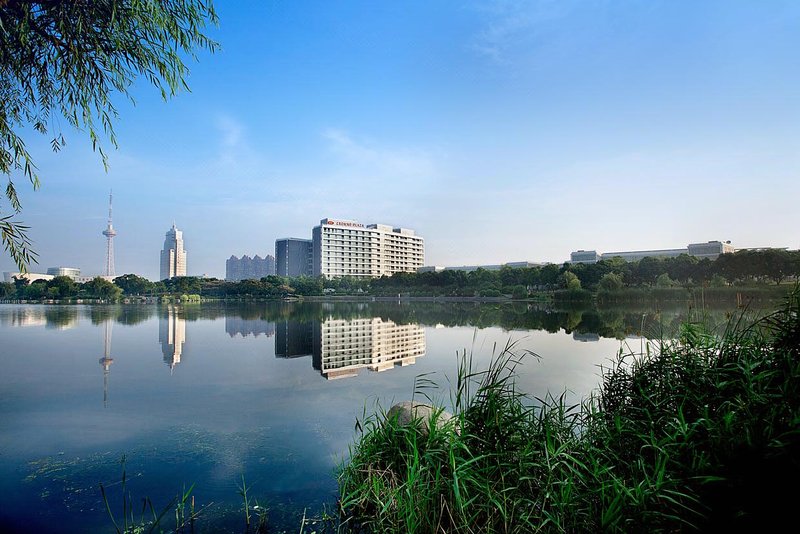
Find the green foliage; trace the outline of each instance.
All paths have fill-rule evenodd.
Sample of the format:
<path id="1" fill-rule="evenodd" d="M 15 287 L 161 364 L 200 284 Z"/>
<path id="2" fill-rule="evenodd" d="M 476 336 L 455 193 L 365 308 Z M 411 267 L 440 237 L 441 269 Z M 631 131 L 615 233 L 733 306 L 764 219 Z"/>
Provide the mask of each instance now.
<path id="1" fill-rule="evenodd" d="M 577 275 L 570 271 L 565 271 L 562 275 L 562 286 L 566 289 L 572 291 L 581 289 L 581 282 Z"/>
<path id="2" fill-rule="evenodd" d="M 521 361 L 508 346 L 484 373 L 473 373 L 470 358 L 463 356 L 454 391 L 454 423 L 421 435 L 415 426 L 400 426 L 380 412 L 357 423 L 362 432 L 339 476 L 342 509 L 354 523 L 374 532 L 623 532 L 705 530 L 745 531 L 779 529 L 792 519 L 793 495 L 785 490 L 800 474 L 800 294 L 796 291 L 782 310 L 754 322 L 736 316 L 721 333 L 706 323 L 687 323 L 678 339 L 653 344 L 642 354 L 622 354 L 604 374 L 600 391 L 577 406 L 567 406 L 563 396 L 530 399 L 516 390 L 513 371 Z"/>
<path id="3" fill-rule="evenodd" d="M 97 277 L 92 280 L 83 284 L 83 291 L 85 296 L 111 301 L 115 301 L 119 299 L 123 291 L 115 284 L 100 277 Z"/>
<path id="4" fill-rule="evenodd" d="M 154 283 L 145 278 L 134 274 L 125 274 L 114 279 L 113 283 L 121 289 L 125 295 L 145 295 L 154 291 Z"/>
<path id="5" fill-rule="evenodd" d="M 656 286 L 662 288 L 669 287 L 673 287 L 677 284 L 670 278 L 669 274 L 665 272 L 660 274 L 656 279 Z"/>
<path id="6" fill-rule="evenodd" d="M 598 285 L 600 290 L 605 291 L 616 291 L 622 289 L 623 285 L 623 281 L 622 276 L 614 272 L 610 272 L 603 275 Z"/>
<path id="7" fill-rule="evenodd" d="M 16 288 L 13 283 L 5 282 L 0 282 L 0 298 L 13 298 L 16 293 Z"/>
<path id="8" fill-rule="evenodd" d="M 38 171 L 22 137 L 22 131 L 27 127 L 50 137 L 51 148 L 57 152 L 66 143 L 60 118 L 77 130 L 86 132 L 94 150 L 98 150 L 105 166 L 107 157 L 99 141 L 103 134 L 116 146 L 113 123 L 118 113 L 112 99 L 114 94 L 122 94 L 132 100 L 130 89 L 136 79 L 142 77 L 158 89 L 165 100 L 187 86 L 184 80 L 189 71 L 183 60 L 187 57 L 195 58 L 198 49 L 216 50 L 218 45 L 203 33 L 206 26 L 218 22 L 210 0 L 143 0 L 93 1 L 1 0 L 0 8 L 0 173 L 8 176 L 5 192 L 9 207 L 0 206 L 0 235 L 5 249 L 23 271 L 35 256 L 31 249 L 26 227 L 13 217 L 22 209 L 12 174 L 20 170 L 36 190 L 39 186 Z"/>

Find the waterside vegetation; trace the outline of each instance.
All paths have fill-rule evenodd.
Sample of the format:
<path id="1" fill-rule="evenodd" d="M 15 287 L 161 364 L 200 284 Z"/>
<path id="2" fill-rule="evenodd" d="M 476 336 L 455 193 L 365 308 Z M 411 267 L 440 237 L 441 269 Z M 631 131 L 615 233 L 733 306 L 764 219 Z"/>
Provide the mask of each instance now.
<path id="1" fill-rule="evenodd" d="M 737 531 L 776 527 L 789 520 L 794 506 L 787 490 L 800 472 L 800 297 L 797 288 L 781 310 L 756 320 L 739 314 L 719 330 L 704 322 L 686 322 L 677 338 L 648 344 L 642 354 L 621 354 L 603 374 L 600 390 L 577 406 L 566 405 L 564 396 L 529 397 L 516 389 L 514 377 L 522 358 L 511 345 L 495 358 L 488 371 L 474 372 L 468 354 L 464 353 L 450 402 L 455 414 L 451 424 L 431 427 L 426 436 L 413 426 L 401 426 L 380 412 L 359 423 L 363 431 L 340 475 L 341 505 L 346 516 L 373 532 L 549 532 L 729 530 Z"/>
<path id="2" fill-rule="evenodd" d="M 290 278 L 275 276 L 232 282 L 214 278 L 182 277 L 153 282 L 134 274 L 119 276 L 111 283 L 99 277 L 80 285 L 65 277 L 31 282 L 20 278 L 13 283 L 0 283 L 0 300 L 38 300 L 93 299 L 111 301 L 122 299 L 150 298 L 165 301 L 194 301 L 213 299 L 284 299 L 298 297 L 422 297 L 478 299 L 506 299 L 579 302 L 686 301 L 696 297 L 711 300 L 781 299 L 790 290 L 790 281 L 800 279 L 800 252 L 772 249 L 760 251 L 746 250 L 721 256 L 713 261 L 685 255 L 673 258 L 647 258 L 630 263 L 617 258 L 592 264 L 551 264 L 527 268 L 504 267 L 499 270 L 478 269 L 470 272 L 454 270 L 416 273 L 398 273 L 392 276 L 373 279 L 348 277 L 330 279 L 305 276 Z"/>

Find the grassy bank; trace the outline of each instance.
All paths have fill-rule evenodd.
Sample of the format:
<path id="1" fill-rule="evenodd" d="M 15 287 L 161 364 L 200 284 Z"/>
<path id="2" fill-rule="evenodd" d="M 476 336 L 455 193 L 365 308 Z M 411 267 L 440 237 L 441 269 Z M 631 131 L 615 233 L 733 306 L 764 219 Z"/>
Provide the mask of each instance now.
<path id="1" fill-rule="evenodd" d="M 522 359 L 509 346 L 485 372 L 474 372 L 465 353 L 453 393 L 454 420 L 424 436 L 414 427 L 402 426 L 378 413 L 362 422 L 363 432 L 340 476 L 341 506 L 352 522 L 374 532 L 475 532 L 699 530 L 770 528 L 793 516 L 791 485 L 800 473 L 800 300 L 796 290 L 781 310 L 755 321 L 739 316 L 720 332 L 700 323 L 686 323 L 679 338 L 650 345 L 645 354 L 622 354 L 603 374 L 600 389 L 580 405 L 567 407 L 562 397 L 531 398 L 516 390 L 513 372 Z"/>

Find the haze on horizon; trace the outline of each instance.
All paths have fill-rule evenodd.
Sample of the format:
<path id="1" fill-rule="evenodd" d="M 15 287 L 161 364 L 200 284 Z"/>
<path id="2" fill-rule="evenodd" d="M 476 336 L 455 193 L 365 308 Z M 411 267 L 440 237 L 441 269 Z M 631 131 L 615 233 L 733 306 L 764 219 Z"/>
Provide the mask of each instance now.
<path id="1" fill-rule="evenodd" d="M 67 148 L 53 155 L 47 137 L 30 132 L 25 138 L 40 167 L 43 187 L 35 193 L 22 176 L 15 176 L 24 208 L 20 219 L 29 226 L 40 261 L 34 272 L 56 265 L 79 267 L 87 275 L 103 271 L 107 198 L 113 187 L 116 271 L 157 278 L 163 237 L 174 221 L 184 233 L 190 274 L 223 277 L 228 256 L 272 254 L 276 237 L 310 237 L 312 227 L 326 216 L 413 228 L 426 239 L 427 265 L 491 264 L 522 260 L 564 262 L 573 249 L 622 250 L 682 247 L 691 242 L 728 239 L 737 247 L 799 247 L 800 146 L 800 6 L 797 2 L 693 1 L 475 1 L 461 2 L 291 2 L 217 3 L 221 26 L 213 33 L 223 50 L 191 64 L 190 89 L 165 104 L 145 83 L 134 89 L 136 107 L 119 100 L 118 150 L 110 150 L 108 173 L 81 133 L 66 130 Z M 1 255 L 0 272 L 17 270 L 6 254 Z"/>

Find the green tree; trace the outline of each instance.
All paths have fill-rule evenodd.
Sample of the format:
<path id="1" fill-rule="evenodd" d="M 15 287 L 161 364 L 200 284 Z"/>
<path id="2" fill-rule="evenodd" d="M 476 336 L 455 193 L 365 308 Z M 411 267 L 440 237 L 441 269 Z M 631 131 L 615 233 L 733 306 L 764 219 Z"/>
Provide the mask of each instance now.
<path id="1" fill-rule="evenodd" d="M 598 284 L 599 289 L 605 291 L 614 291 L 622 289 L 623 285 L 623 281 L 622 276 L 614 272 L 610 272 L 605 274 L 600 280 Z"/>
<path id="2" fill-rule="evenodd" d="M 48 295 L 54 298 L 67 298 L 77 294 L 77 286 L 72 278 L 65 276 L 57 276 L 47 282 L 48 291 Z"/>
<path id="3" fill-rule="evenodd" d="M 122 290 L 116 285 L 100 277 L 97 277 L 92 280 L 83 284 L 83 289 L 87 296 L 108 300 L 116 300 L 122 295 Z"/>
<path id="4" fill-rule="evenodd" d="M 664 288 L 665 287 L 671 287 L 675 286 L 675 283 L 670 277 L 667 273 L 661 273 L 656 279 L 656 286 Z"/>
<path id="5" fill-rule="evenodd" d="M 47 293 L 47 285 L 46 281 L 41 280 L 37 280 L 32 283 L 28 285 L 24 286 L 23 293 L 23 297 L 27 299 L 39 299 L 45 297 Z"/>
<path id="6" fill-rule="evenodd" d="M 562 276 L 562 283 L 564 288 L 571 291 L 580 290 L 581 288 L 581 282 L 579 278 L 573 273 L 569 271 L 565 271 Z"/>
<path id="7" fill-rule="evenodd" d="M 13 283 L 6 282 L 0 282 L 0 298 L 13 298 L 16 294 L 16 289 Z"/>
<path id="8" fill-rule="evenodd" d="M 114 284 L 118 286 L 127 295 L 141 295 L 152 291 L 154 285 L 150 280 L 134 274 L 125 274 L 114 279 Z"/>
<path id="9" fill-rule="evenodd" d="M 105 167 L 107 160 L 100 142 L 101 133 L 116 147 L 113 123 L 118 113 L 112 97 L 117 93 L 132 100 L 130 89 L 140 75 L 158 89 L 165 100 L 186 86 L 185 80 L 188 70 L 183 58 L 195 58 L 199 49 L 215 51 L 219 46 L 203 33 L 208 24 L 216 24 L 217 17 L 210 0 L 0 0 L 0 173 L 8 176 L 5 191 L 6 203 L 0 204 L 0 236 L 5 249 L 23 271 L 35 256 L 24 225 L 16 217 L 21 210 L 21 203 L 11 173 L 20 172 L 32 183 L 34 189 L 39 188 L 39 173 L 22 137 L 23 130 L 29 127 L 49 137 L 52 149 L 57 152 L 65 143 L 62 122 L 87 133 L 93 148 L 98 151 Z"/>

